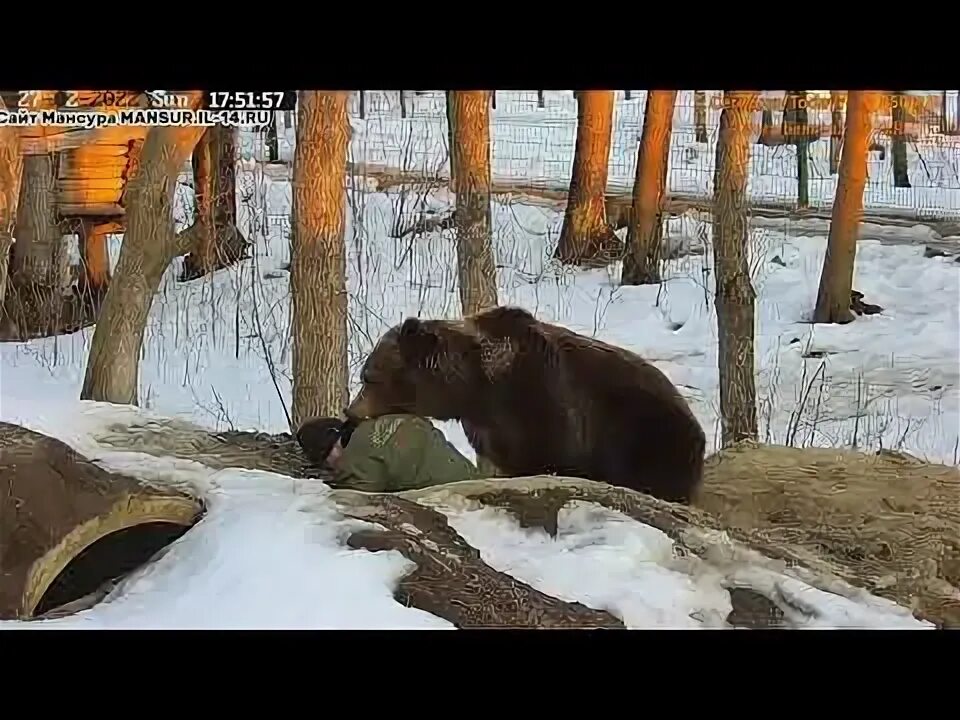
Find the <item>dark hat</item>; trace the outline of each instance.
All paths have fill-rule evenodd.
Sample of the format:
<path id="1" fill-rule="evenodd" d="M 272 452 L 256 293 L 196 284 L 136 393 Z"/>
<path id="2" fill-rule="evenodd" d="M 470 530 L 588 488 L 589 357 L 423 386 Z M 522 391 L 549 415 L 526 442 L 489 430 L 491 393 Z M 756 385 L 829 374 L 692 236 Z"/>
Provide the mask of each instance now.
<path id="1" fill-rule="evenodd" d="M 340 438 L 344 423 L 341 419 L 337 418 L 320 417 L 311 419 L 304 422 L 297 431 L 297 441 L 311 462 L 319 466 L 325 463 L 331 450 Z"/>

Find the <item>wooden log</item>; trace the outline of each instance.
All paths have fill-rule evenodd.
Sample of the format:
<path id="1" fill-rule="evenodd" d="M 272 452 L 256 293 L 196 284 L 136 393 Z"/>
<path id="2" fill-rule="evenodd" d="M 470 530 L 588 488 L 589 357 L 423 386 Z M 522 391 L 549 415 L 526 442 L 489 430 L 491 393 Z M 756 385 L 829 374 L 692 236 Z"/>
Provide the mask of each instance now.
<path id="1" fill-rule="evenodd" d="M 377 524 L 386 529 L 359 530 L 350 536 L 347 543 L 350 547 L 372 551 L 395 550 L 416 564 L 416 568 L 399 581 L 395 594 L 397 601 L 443 618 L 462 629 L 518 628 L 599 629 L 624 629 L 623 623 L 608 612 L 591 608 L 577 602 L 567 602 L 548 595 L 489 566 L 481 557 L 479 551 L 468 544 L 448 523 L 444 516 L 430 508 L 408 499 L 386 494 L 370 494 L 353 491 L 334 491 L 338 506 L 349 517 Z"/>
<path id="2" fill-rule="evenodd" d="M 153 487 L 135 479 L 101 469 L 60 441 L 10 423 L 0 423 L 0 619 L 27 619 L 96 590 L 100 584 L 132 570 L 198 520 L 203 510 L 199 501 L 173 490 Z"/>

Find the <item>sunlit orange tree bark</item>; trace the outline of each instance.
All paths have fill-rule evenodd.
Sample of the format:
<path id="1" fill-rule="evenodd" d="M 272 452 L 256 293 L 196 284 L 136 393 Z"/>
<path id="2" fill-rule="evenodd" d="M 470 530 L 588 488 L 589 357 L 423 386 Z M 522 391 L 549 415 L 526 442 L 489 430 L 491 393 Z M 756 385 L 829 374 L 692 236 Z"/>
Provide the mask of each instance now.
<path id="1" fill-rule="evenodd" d="M 214 126 L 207 129 L 194 150 L 192 159 L 195 193 L 195 217 L 193 225 L 184 232 L 190 234 L 191 251 L 184 259 L 180 281 L 198 278 L 234 264 L 245 256 L 246 242 L 236 223 L 236 127 Z"/>
<path id="2" fill-rule="evenodd" d="M 758 100 L 758 93 L 747 91 L 725 91 L 724 108 L 721 115 L 715 165 L 713 239 L 716 274 L 715 298 L 718 323 L 718 360 L 722 442 L 724 447 L 742 440 L 757 438 L 757 423 L 754 352 L 755 292 L 751 283 L 748 259 L 747 183 L 750 153 L 753 110 Z"/>
<path id="3" fill-rule="evenodd" d="M 877 94 L 873 92 L 852 90 L 848 94 L 844 135 L 827 248 L 821 275 L 814 317 L 815 323 L 844 323 L 852 321 L 854 317 L 850 307 L 857 238 L 863 205 L 863 195 L 866 183 L 868 150 L 872 128 L 872 113 L 877 102 Z"/>
<path id="4" fill-rule="evenodd" d="M 177 176 L 203 132 L 203 127 L 155 127 L 150 129 L 143 144 L 138 166 L 129 178 L 126 191 L 126 229 L 115 273 L 104 300 L 91 344 L 81 398 L 123 404 L 137 404 L 139 363 L 145 327 L 151 305 L 165 271 L 172 259 L 187 250 L 180 244 L 174 230 L 172 208 Z M 195 107 L 199 101 L 199 93 L 190 93 Z"/>
<path id="5" fill-rule="evenodd" d="M 630 223 L 628 227 L 626 254 L 624 260 L 621 283 L 625 285 L 635 285 L 661 283 L 660 264 L 662 233 L 661 202 L 665 193 L 673 115 L 677 90 L 649 90 L 647 97 L 641 141 L 639 146 Z"/>
<path id="6" fill-rule="evenodd" d="M 490 91 L 449 91 L 448 96 L 451 106 L 448 116 L 452 121 L 451 134 L 451 155 L 457 175 L 454 185 L 456 193 L 456 228 L 459 284 L 462 313 L 468 315 L 497 305 L 496 273 L 493 249 L 491 219 L 490 118 Z"/>
<path id="7" fill-rule="evenodd" d="M 16 126 L 4 125 L 0 127 L 0 311 L 1 313 L 6 293 L 9 263 L 13 240 L 13 234 L 16 220 L 22 174 L 22 156 L 20 151 L 19 130 Z M 4 108 L 0 99 L 0 109 Z"/>
<path id="8" fill-rule="evenodd" d="M 608 175 L 608 165 L 611 143 L 614 101 L 614 91 L 589 90 L 578 92 L 578 123 L 572 175 L 569 188 L 568 199 L 555 257 L 565 264 L 584 265 L 606 264 L 619 252 L 621 243 L 607 221 L 605 207 L 605 194 Z"/>
<path id="9" fill-rule="evenodd" d="M 293 232 L 291 250 L 292 340 L 293 397 L 291 422 L 295 429 L 312 416 L 340 416 L 348 401 L 346 255 L 345 238 L 346 172 L 347 152 L 351 132 L 347 110 L 349 92 L 300 91 L 299 95 L 297 133 L 293 175 Z"/>
<path id="10" fill-rule="evenodd" d="M 51 153 L 24 157 L 16 226 L 14 233 L 16 238 L 11 259 L 10 278 L 11 290 L 17 297 L 17 311 L 22 317 L 14 318 L 24 329 L 29 328 L 42 334 L 55 333 L 63 307 L 63 291 L 66 285 L 66 248 L 59 225 L 56 202 L 59 155 Z"/>

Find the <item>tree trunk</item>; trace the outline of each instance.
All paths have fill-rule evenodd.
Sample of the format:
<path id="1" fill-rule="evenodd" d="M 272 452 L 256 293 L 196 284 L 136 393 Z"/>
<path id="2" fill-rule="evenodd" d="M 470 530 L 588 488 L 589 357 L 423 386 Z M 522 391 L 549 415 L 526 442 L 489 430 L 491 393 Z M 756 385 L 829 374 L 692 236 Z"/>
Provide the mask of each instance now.
<path id="1" fill-rule="evenodd" d="M 204 131 L 203 127 L 153 127 L 148 132 L 141 150 L 138 167 L 128 180 L 126 192 L 126 229 L 115 273 L 103 303 L 92 341 L 80 399 L 137 405 L 138 400 L 138 368 L 145 327 L 151 305 L 165 270 L 182 248 L 173 228 L 172 205 L 177 175 Z"/>
<path id="2" fill-rule="evenodd" d="M 199 278 L 234 264 L 246 256 L 246 241 L 236 224 L 236 128 L 225 126 L 213 126 L 206 130 L 194 150 L 192 160 L 195 190 L 195 217 L 193 225 L 183 233 L 189 234 L 192 244 L 191 251 L 184 259 L 179 281 L 187 281 Z M 272 126 L 276 131 L 276 118 L 275 113 Z"/>
<path id="3" fill-rule="evenodd" d="M 537 90 L 537 104 L 538 108 L 542 109 L 545 107 L 544 90 Z"/>
<path id="4" fill-rule="evenodd" d="M 695 141 L 698 143 L 708 143 L 707 124 L 707 103 L 706 92 L 702 90 L 694 90 L 694 107 Z"/>
<path id="5" fill-rule="evenodd" d="M 82 274 L 79 284 L 81 294 L 89 294 L 94 298 L 101 298 L 105 295 L 110 279 L 110 270 L 107 237 L 112 224 L 106 224 L 83 218 L 81 224 L 79 246 L 81 260 Z"/>
<path id="6" fill-rule="evenodd" d="M 267 160 L 268 164 L 274 164 L 279 162 L 279 145 L 277 121 L 276 113 L 273 113 L 266 129 L 265 138 L 265 142 L 267 150 Z M 233 129 L 224 127 L 220 129 Z"/>
<path id="7" fill-rule="evenodd" d="M 496 273 L 492 243 L 491 215 L 490 120 L 488 91 L 450 91 L 450 97 L 454 120 L 452 134 L 454 164 L 458 171 L 456 209 L 458 273 L 462 314 L 468 315 L 498 306 Z"/>
<path id="8" fill-rule="evenodd" d="M 807 93 L 803 90 L 795 91 L 791 90 L 786 94 L 781 131 L 785 143 L 795 145 L 797 153 L 797 208 L 805 208 L 809 206 L 808 144 L 810 139 L 808 123 L 808 115 L 806 101 Z"/>
<path id="9" fill-rule="evenodd" d="M 649 90 L 647 96 L 643 128 L 638 154 L 630 224 L 628 228 L 627 247 L 622 273 L 621 284 L 628 285 L 655 284 L 660 282 L 661 233 L 657 233 L 657 226 L 662 225 L 661 202 L 666 186 L 670 142 L 674 109 L 677 90 Z"/>
<path id="10" fill-rule="evenodd" d="M 159 489 L 130 477 L 105 471 L 58 440 L 13 424 L 0 423 L 0 549 L 0 619 L 27 619 L 97 590 L 99 586 L 147 561 L 154 552 L 193 525 L 203 511 L 198 501 L 175 491 Z"/>
<path id="11" fill-rule="evenodd" d="M 751 283 L 748 260 L 747 181 L 749 167 L 752 108 L 756 105 L 758 93 L 746 91 L 725 91 L 725 103 L 721 116 L 715 168 L 713 238 L 716 273 L 716 303 L 718 323 L 718 352 L 722 441 L 724 447 L 744 439 L 757 439 L 757 425 L 754 349 L 754 311 L 755 293 Z"/>
<path id="12" fill-rule="evenodd" d="M 821 274 L 814 319 L 814 323 L 847 323 L 854 319 L 850 306 L 857 238 L 863 203 L 863 197 L 867 176 L 867 156 L 872 128 L 871 107 L 874 100 L 870 91 L 850 90 L 848 94 L 844 136 L 827 249 Z"/>
<path id="13" fill-rule="evenodd" d="M 853 265 L 857 252 L 857 239 L 863 207 L 863 191 L 867 184 L 867 154 L 873 125 L 870 115 L 871 106 L 875 99 L 872 92 L 861 90 L 850 90 L 847 94 L 847 114 L 843 137 L 843 149 L 840 154 L 840 171 L 837 180 L 837 192 L 833 199 L 833 213 L 830 223 L 830 234 L 820 276 L 820 287 L 817 293 L 817 304 L 813 319 L 814 323 L 847 323 L 854 319 L 850 308 L 850 294 L 853 288 Z"/>
<path id="14" fill-rule="evenodd" d="M 16 222 L 22 174 L 23 157 L 20 151 L 19 127 L 5 125 L 0 127 L 0 314 L 1 316 L 6 293 L 14 229 Z M 4 104 L 0 99 L 0 110 Z"/>
<path id="15" fill-rule="evenodd" d="M 621 244 L 606 220 L 605 200 L 614 106 L 614 91 L 589 90 L 578 93 L 578 120 L 576 144 L 567 204 L 559 241 L 554 256 L 565 264 L 582 265 L 607 265 L 619 254 Z"/>
<path id="16" fill-rule="evenodd" d="M 910 116 L 906 106 L 906 97 L 901 89 L 892 93 L 891 102 L 891 152 L 893 168 L 894 186 L 900 188 L 907 188 L 911 187 L 909 179 L 906 140 L 906 124 Z"/>
<path id="17" fill-rule="evenodd" d="M 8 300 L 7 311 L 21 316 L 10 318 L 20 326 L 26 337 L 32 335 L 34 331 L 44 335 L 56 333 L 63 313 L 64 290 L 67 285 L 64 273 L 66 269 L 66 247 L 63 241 L 57 213 L 57 183 L 59 156 L 54 154 L 24 156 L 17 218 L 10 276 L 10 291 L 15 294 L 16 310 Z"/>
<path id="18" fill-rule="evenodd" d="M 836 175 L 839 167 L 844 122 L 843 117 L 843 110 L 845 98 L 843 91 L 830 91 L 831 107 L 831 125 L 830 148 L 830 171 L 831 175 Z"/>
<path id="19" fill-rule="evenodd" d="M 293 400 L 291 421 L 295 429 L 313 416 L 340 416 L 348 401 L 346 261 L 345 233 L 347 152 L 351 132 L 347 111 L 349 92 L 300 91 L 294 164 L 292 213 L 294 226 L 291 263 Z"/>

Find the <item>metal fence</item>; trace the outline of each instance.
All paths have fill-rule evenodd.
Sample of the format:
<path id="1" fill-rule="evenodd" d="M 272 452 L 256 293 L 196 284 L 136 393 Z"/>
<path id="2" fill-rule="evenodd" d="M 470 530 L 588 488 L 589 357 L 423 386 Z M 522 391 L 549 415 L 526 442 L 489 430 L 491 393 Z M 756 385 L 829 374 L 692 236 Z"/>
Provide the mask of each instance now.
<path id="1" fill-rule="evenodd" d="M 868 166 L 869 178 L 864 197 L 865 210 L 911 219 L 960 220 L 960 144 L 956 91 L 912 91 L 906 132 L 909 187 L 896 187 L 893 174 L 889 112 L 879 112 Z M 534 186 L 566 189 L 572 169 L 577 120 L 577 106 L 572 91 L 497 91 L 491 117 L 493 180 L 529 183 Z M 444 91 L 367 91 L 351 95 L 350 111 L 354 132 L 350 155 L 353 162 L 430 178 L 448 173 L 447 127 Z M 702 116 L 706 137 L 698 133 L 695 91 L 678 92 L 669 157 L 669 192 L 708 200 L 711 194 L 722 93 L 703 90 Z M 789 209 L 798 207 L 797 147 L 790 144 L 756 144 L 752 145 L 748 189 L 751 202 Z M 611 191 L 629 192 L 634 176 L 646 98 L 645 90 L 617 91 L 608 183 Z M 813 90 L 807 94 L 808 124 L 821 130 L 817 139 L 808 144 L 808 207 L 824 210 L 831 206 L 837 179 L 830 166 L 830 93 Z M 784 92 L 771 91 L 760 96 L 773 130 L 779 129 L 783 114 Z M 293 134 L 292 115 L 285 116 L 291 127 L 281 127 L 281 155 L 292 155 Z M 755 115 L 755 136 L 759 139 L 765 114 L 758 111 Z"/>

